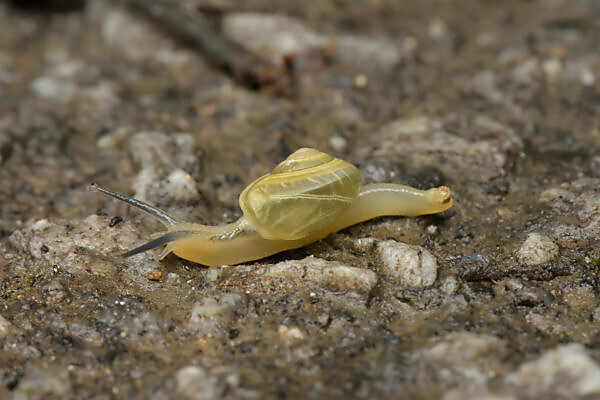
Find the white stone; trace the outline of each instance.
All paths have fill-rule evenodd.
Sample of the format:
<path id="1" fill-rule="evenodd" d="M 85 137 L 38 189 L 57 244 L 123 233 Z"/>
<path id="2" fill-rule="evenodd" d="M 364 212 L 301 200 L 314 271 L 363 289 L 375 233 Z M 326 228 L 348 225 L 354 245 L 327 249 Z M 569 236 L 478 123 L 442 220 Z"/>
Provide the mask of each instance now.
<path id="1" fill-rule="evenodd" d="M 291 347 L 296 347 L 305 343 L 308 339 L 306 334 L 300 327 L 294 326 L 280 325 L 278 329 L 278 334 L 281 340 L 287 345 Z"/>
<path id="2" fill-rule="evenodd" d="M 509 385 L 518 386 L 521 394 L 535 397 L 545 391 L 551 392 L 558 398 L 573 398 L 583 396 L 600 395 L 600 367 L 588 354 L 584 346 L 578 343 L 573 343 L 560 346 L 553 350 L 548 351 L 538 358 L 524 363 L 517 370 L 506 377 L 505 382 Z"/>
<path id="3" fill-rule="evenodd" d="M 411 357 L 415 369 L 426 371 L 434 381 L 439 381 L 463 388 L 477 388 L 484 389 L 488 381 L 504 369 L 503 361 L 507 352 L 507 347 L 505 342 L 495 336 L 487 334 L 479 334 L 468 332 L 454 332 L 443 336 L 437 343 L 414 352 Z"/>
<path id="4" fill-rule="evenodd" d="M 344 151 L 347 146 L 347 140 L 342 136 L 337 134 L 330 136 L 329 143 L 332 149 L 338 152 Z"/>
<path id="5" fill-rule="evenodd" d="M 228 328 L 233 319 L 234 312 L 241 314 L 246 313 L 246 300 L 241 294 L 235 293 L 226 293 L 215 298 L 207 297 L 195 303 L 192 309 L 189 324 L 190 328 L 200 334 L 217 333 Z"/>
<path id="6" fill-rule="evenodd" d="M 221 274 L 221 269 L 217 268 L 209 268 L 206 272 L 205 276 L 208 281 L 213 282 L 217 281 L 219 278 Z"/>
<path id="7" fill-rule="evenodd" d="M 200 198 L 195 182 L 190 175 L 181 169 L 176 169 L 169 174 L 166 181 L 166 189 L 171 200 L 181 203 L 192 203 Z"/>
<path id="8" fill-rule="evenodd" d="M 350 63 L 364 67 L 374 66 L 380 68 L 389 68 L 395 66 L 401 60 L 403 53 L 398 45 L 394 41 L 381 37 L 369 37 L 349 35 L 336 35 L 334 39 L 328 35 L 316 32 L 301 20 L 290 16 L 255 13 L 229 13 L 223 19 L 222 24 L 224 33 L 233 40 L 257 54 L 270 60 L 276 65 L 281 65 L 286 55 L 303 54 L 320 48 L 326 51 L 334 51 L 337 59 L 343 62 Z M 330 46 L 334 40 L 335 47 Z"/>
<path id="9" fill-rule="evenodd" d="M 65 367 L 53 366 L 41 367 L 28 369 L 24 375 L 23 379 L 19 381 L 14 398 L 18 399 L 23 398 L 39 398 L 40 388 L 43 388 L 46 398 L 68 398 L 68 393 L 73 393 L 68 371 Z"/>
<path id="10" fill-rule="evenodd" d="M 282 63 L 284 55 L 302 52 L 309 48 L 323 47 L 327 45 L 328 40 L 314 32 L 300 20 L 288 16 L 254 13 L 230 13 L 223 20 L 222 24 L 224 33 L 237 42 L 257 53 L 270 59 L 274 64 L 278 65 Z"/>
<path id="11" fill-rule="evenodd" d="M 471 120 L 472 129 L 469 133 L 458 135 L 444 129 L 447 119 L 422 116 L 395 120 L 384 125 L 371 134 L 378 139 L 370 145 L 363 146 L 356 151 L 365 158 L 374 156 L 383 158 L 402 159 L 405 164 L 415 166 L 438 166 L 447 176 L 460 180 L 489 181 L 506 173 L 505 169 L 511 160 L 517 156 L 524 146 L 522 138 L 509 126 L 497 122 L 489 118 L 475 117 Z"/>
<path id="12" fill-rule="evenodd" d="M 394 282 L 408 287 L 421 288 L 426 288 L 434 284 L 437 274 L 437 262 L 434 256 L 428 251 L 420 246 L 413 246 L 391 240 L 378 243 L 377 248 L 381 261 L 381 271 L 385 278 Z"/>
<path id="13" fill-rule="evenodd" d="M 182 368 L 176 373 L 175 378 L 177 389 L 177 394 L 188 400 L 197 400 L 214 399 L 219 397 L 219 386 L 216 377 L 209 374 L 204 368 L 197 366 L 187 366 Z"/>
<path id="14" fill-rule="evenodd" d="M 482 97 L 492 103 L 501 103 L 504 99 L 504 95 L 500 88 L 498 75 L 492 71 L 483 71 L 474 75 L 471 79 L 471 90 L 476 94 Z"/>
<path id="15" fill-rule="evenodd" d="M 371 270 L 349 266 L 342 264 L 324 260 L 311 256 L 301 260 L 286 261 L 270 266 L 265 274 L 272 277 L 280 277 L 293 280 L 300 279 L 307 281 L 326 289 L 337 292 L 351 291 L 356 293 L 365 295 L 369 293 L 377 283 L 377 275 Z"/>
<path id="16" fill-rule="evenodd" d="M 72 82 L 55 78 L 50 76 L 40 76 L 31 83 L 31 88 L 35 94 L 39 97 L 50 99 L 60 102 L 65 103 L 69 102 L 75 94 L 77 89 L 76 85 Z"/>
<path id="17" fill-rule="evenodd" d="M 534 83 L 538 80 L 540 73 L 540 68 L 538 60 L 534 58 L 530 58 L 517 65 L 512 71 L 511 74 L 512 79 L 517 83 L 525 85 L 530 85 Z"/>
<path id="18" fill-rule="evenodd" d="M 1 315 L 0 316 L 0 338 L 8 335 L 12 333 L 14 329 L 13 325 Z"/>
<path id="19" fill-rule="evenodd" d="M 440 287 L 440 290 L 445 294 L 449 295 L 454 293 L 458 288 L 458 281 L 456 277 L 457 276 L 451 275 L 446 277 L 442 280 Z"/>
<path id="20" fill-rule="evenodd" d="M 101 149 L 110 149 L 115 148 L 123 142 L 130 135 L 132 131 L 131 127 L 127 126 L 120 126 L 114 130 L 102 136 L 96 141 L 96 145 Z"/>
<path id="21" fill-rule="evenodd" d="M 553 82 L 557 81 L 561 71 L 562 65 L 561 61 L 557 58 L 552 57 L 546 60 L 542 63 L 542 68 L 548 81 Z"/>
<path id="22" fill-rule="evenodd" d="M 173 152 L 173 138 L 166 134 L 166 133 L 154 131 L 140 131 L 129 138 L 129 150 L 134 160 L 144 168 L 147 167 L 154 167 L 154 166 L 166 163 L 168 155 Z"/>
<path id="23" fill-rule="evenodd" d="M 35 231 L 41 231 L 51 226 L 51 224 L 46 218 L 38 220 L 32 225 L 32 230 Z"/>
<path id="24" fill-rule="evenodd" d="M 558 246 L 548 237 L 536 232 L 534 232 L 529 234 L 527 238 L 519 250 L 517 256 L 520 263 L 531 265 L 535 265 L 548 262 L 558 256 L 559 250 Z"/>
<path id="25" fill-rule="evenodd" d="M 582 65 L 580 71 L 580 76 L 579 78 L 582 85 L 587 86 L 593 86 L 596 80 L 593 72 L 589 67 Z"/>

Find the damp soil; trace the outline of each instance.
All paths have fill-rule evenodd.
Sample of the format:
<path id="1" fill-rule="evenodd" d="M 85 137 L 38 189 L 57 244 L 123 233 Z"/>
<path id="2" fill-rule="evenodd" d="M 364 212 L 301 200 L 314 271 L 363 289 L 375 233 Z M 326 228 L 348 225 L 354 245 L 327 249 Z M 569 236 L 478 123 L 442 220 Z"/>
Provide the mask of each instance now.
<path id="1" fill-rule="evenodd" d="M 0 2 L 0 399 L 406 398 L 442 399 L 600 398 L 600 344 L 600 5 L 595 1 L 437 1 L 301 2 L 292 1 L 198 2 L 180 1 L 106 1 Z M 163 226 L 140 212 L 87 190 L 91 182 L 151 203 L 181 221 L 220 225 L 241 217 L 237 199 L 243 188 L 300 147 L 315 147 L 357 165 L 364 183 L 393 182 L 423 188 L 447 184 L 453 192 L 455 206 L 441 214 L 411 218 L 383 217 L 353 226 L 308 246 L 241 265 L 210 268 L 170 255 L 160 261 L 156 250 L 120 260 L 116 255 L 143 243 Z M 436 266 L 433 284 L 413 284 L 384 260 L 382 248 L 399 248 L 398 241 L 433 256 Z M 150 17 L 149 5 L 165 7 L 170 12 Z"/>

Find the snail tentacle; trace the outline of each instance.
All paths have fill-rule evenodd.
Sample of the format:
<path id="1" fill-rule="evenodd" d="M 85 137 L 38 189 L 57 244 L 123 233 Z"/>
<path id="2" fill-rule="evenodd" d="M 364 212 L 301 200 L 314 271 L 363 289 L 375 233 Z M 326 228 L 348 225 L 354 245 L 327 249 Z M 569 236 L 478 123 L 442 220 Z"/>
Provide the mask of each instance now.
<path id="1" fill-rule="evenodd" d="M 126 258 L 167 244 L 173 242 L 191 234 L 194 232 L 186 231 L 171 231 L 173 232 L 168 232 L 155 239 L 152 240 L 140 246 L 126 252 L 120 255 L 121 258 Z"/>
<path id="2" fill-rule="evenodd" d="M 163 211 L 157 208 L 139 200 L 123 195 L 119 193 L 108 190 L 101 187 L 94 183 L 92 183 L 88 186 L 88 190 L 92 192 L 99 192 L 110 197 L 112 197 L 125 202 L 130 205 L 140 209 L 161 222 L 166 226 L 172 226 L 177 224 L 176 220 Z"/>

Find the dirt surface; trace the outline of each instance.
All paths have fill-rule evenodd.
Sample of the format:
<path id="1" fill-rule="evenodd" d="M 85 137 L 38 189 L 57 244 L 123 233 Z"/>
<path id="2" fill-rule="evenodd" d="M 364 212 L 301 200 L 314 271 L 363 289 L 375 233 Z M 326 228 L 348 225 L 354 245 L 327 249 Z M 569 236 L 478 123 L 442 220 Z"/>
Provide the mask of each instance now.
<path id="1" fill-rule="evenodd" d="M 181 25 L 147 13 L 137 2 L 101 1 L 0 2 L 0 399 L 190 399 L 237 398 L 600 399 L 600 4 L 594 0 L 480 1 L 364 1 L 311 2 L 251 0 L 202 3 L 183 0 L 166 3 Z M 209 268 L 170 255 L 160 262 L 154 250 L 122 260 L 114 256 L 145 242 L 161 225 L 128 206 L 87 191 L 90 181 L 157 205 L 178 220 L 210 224 L 230 223 L 242 215 L 236 199 L 245 186 L 302 146 L 317 148 L 358 165 L 364 183 L 397 182 L 424 188 L 446 184 L 452 189 L 456 205 L 440 215 L 411 218 L 385 217 L 357 225 L 308 246 L 244 265 Z"/>

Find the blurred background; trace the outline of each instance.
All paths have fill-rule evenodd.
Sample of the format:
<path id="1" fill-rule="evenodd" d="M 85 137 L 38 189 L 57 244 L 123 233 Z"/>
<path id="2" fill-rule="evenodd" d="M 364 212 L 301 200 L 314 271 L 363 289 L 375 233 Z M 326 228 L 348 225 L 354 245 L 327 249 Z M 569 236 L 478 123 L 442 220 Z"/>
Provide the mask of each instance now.
<path id="1" fill-rule="evenodd" d="M 315 1 L 11 0 L 0 4 L 0 398 L 28 399 L 75 398 L 203 399 L 208 398 L 425 398 L 440 399 L 593 398 L 600 395 L 599 277 L 600 197 L 600 1 L 532 0 Z M 111 256 L 140 244 L 162 227 L 138 212 L 86 190 L 91 181 L 158 206 L 178 220 L 211 224 L 229 223 L 241 216 L 237 197 L 246 186 L 302 146 L 314 147 L 358 165 L 364 183 L 393 182 L 424 188 L 448 184 L 456 199 L 455 207 L 441 215 L 415 218 L 381 218 L 345 230 L 315 244 L 242 266 L 210 269 L 169 255 L 162 263 L 151 251 L 122 261 Z"/>

